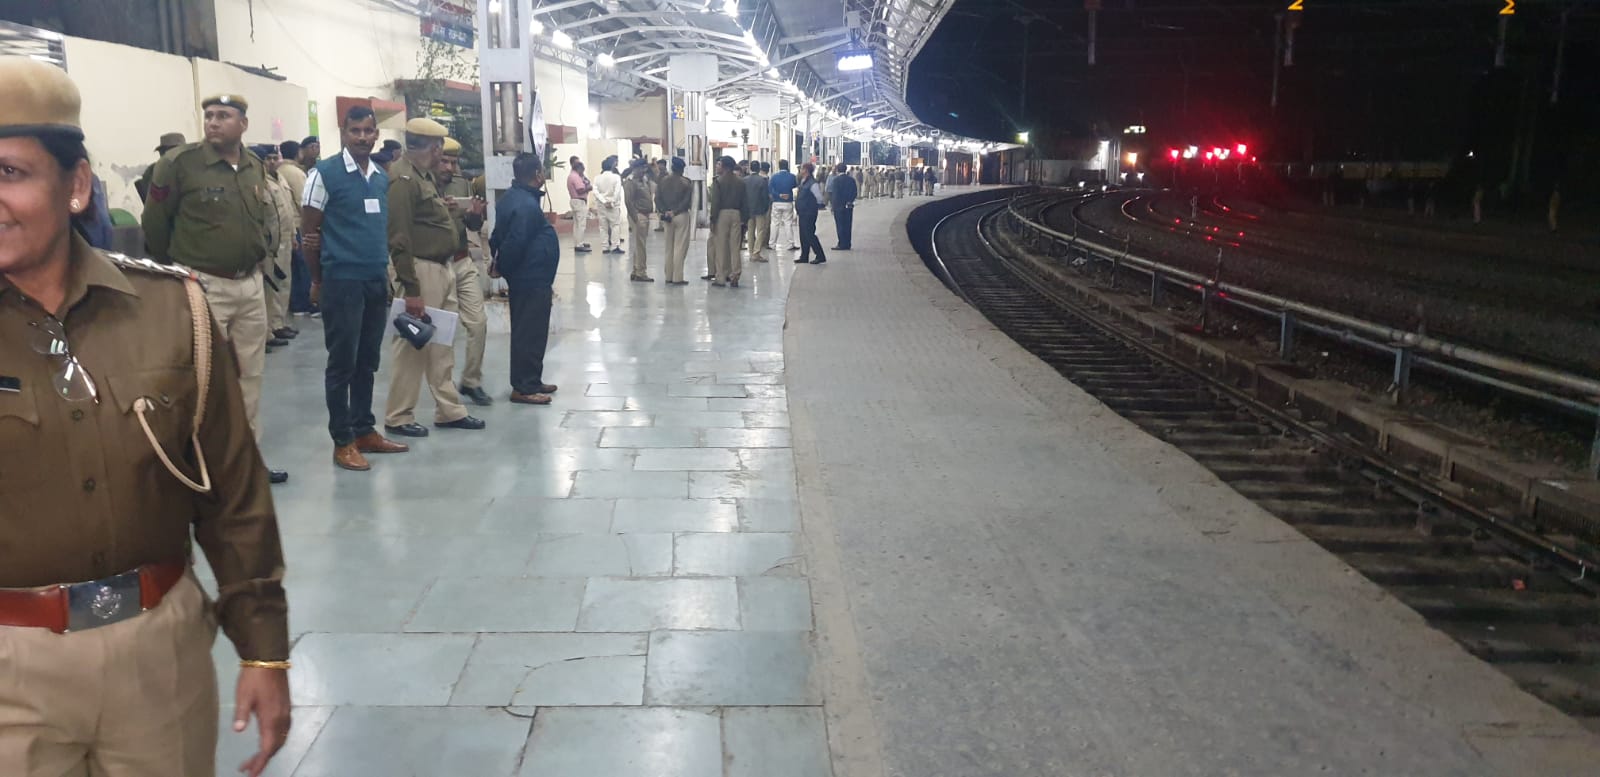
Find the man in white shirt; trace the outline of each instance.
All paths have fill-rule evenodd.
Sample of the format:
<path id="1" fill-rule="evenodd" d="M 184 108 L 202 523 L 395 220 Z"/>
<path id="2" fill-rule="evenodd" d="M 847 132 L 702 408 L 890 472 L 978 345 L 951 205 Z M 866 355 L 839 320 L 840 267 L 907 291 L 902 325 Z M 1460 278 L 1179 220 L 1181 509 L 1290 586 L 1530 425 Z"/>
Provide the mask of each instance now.
<path id="1" fill-rule="evenodd" d="M 596 210 L 604 243 L 603 253 L 614 254 L 624 254 L 623 248 L 625 221 L 622 179 L 616 170 L 618 159 L 614 154 L 602 161 L 602 172 L 595 180 L 592 194 L 593 204 Z"/>

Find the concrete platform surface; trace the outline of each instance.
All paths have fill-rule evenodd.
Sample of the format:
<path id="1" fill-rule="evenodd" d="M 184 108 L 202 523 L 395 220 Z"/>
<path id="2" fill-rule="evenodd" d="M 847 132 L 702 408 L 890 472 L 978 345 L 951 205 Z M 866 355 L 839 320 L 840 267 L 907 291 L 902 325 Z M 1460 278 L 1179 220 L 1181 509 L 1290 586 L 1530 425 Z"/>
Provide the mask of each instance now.
<path id="1" fill-rule="evenodd" d="M 834 254 L 822 271 L 797 274 L 790 292 L 784 344 L 807 573 L 816 606 L 820 680 L 836 777 L 1254 775 L 1567 775 L 1600 773 L 1600 740 L 1424 624 L 1421 618 L 1284 524 L 1252 505 L 1181 453 L 1127 423 L 1002 335 L 931 276 L 905 239 L 904 214 L 920 201 L 865 202 L 856 212 L 855 252 Z"/>
<path id="2" fill-rule="evenodd" d="M 292 736 L 267 773 L 284 777 L 830 777 L 822 701 L 813 660 L 811 595 L 800 552 L 781 334 L 788 281 L 800 269 L 780 250 L 771 263 L 748 265 L 739 290 L 704 283 L 703 231 L 688 261 L 691 286 L 630 283 L 628 257 L 593 253 L 575 258 L 566 235 L 545 379 L 560 386 L 550 407 L 510 405 L 506 304 L 491 303 L 485 386 L 496 404 L 469 410 L 489 424 L 485 431 L 434 430 L 407 454 L 371 457 L 371 472 L 344 472 L 332 466 L 322 387 L 326 355 L 319 320 L 296 317 L 301 334 L 290 346 L 269 356 L 262 412 L 266 460 L 291 472 L 291 482 L 274 490 L 286 551 L 295 710 Z M 217 771 L 229 775 L 254 750 L 254 734 L 234 735 L 224 728 Z M 231 720 L 236 658 L 230 644 L 220 639 L 216 647 L 225 722 Z M 381 421 L 392 359 L 386 348 L 375 410 Z M 651 273 L 661 279 L 662 233 L 650 233 Z M 417 415 L 427 425 L 433 404 L 424 391 Z"/>

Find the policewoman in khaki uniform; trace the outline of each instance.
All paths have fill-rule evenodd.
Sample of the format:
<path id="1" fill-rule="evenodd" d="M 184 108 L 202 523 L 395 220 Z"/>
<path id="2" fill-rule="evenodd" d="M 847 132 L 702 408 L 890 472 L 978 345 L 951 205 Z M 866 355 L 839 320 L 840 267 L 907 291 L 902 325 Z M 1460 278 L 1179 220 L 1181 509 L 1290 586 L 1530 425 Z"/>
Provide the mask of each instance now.
<path id="1" fill-rule="evenodd" d="M 142 222 L 150 255 L 159 261 L 180 264 L 199 272 L 214 316 L 227 340 L 232 343 L 240 364 L 240 382 L 250 423 L 259 442 L 258 413 L 269 331 L 263 265 L 269 254 L 269 231 L 277 216 L 263 163 L 241 143 L 248 126 L 248 101 L 237 95 L 216 95 L 202 101 L 205 140 L 173 149 L 156 164 Z M 272 472 L 272 483 L 287 481 L 287 473 Z"/>
<path id="2" fill-rule="evenodd" d="M 487 328 L 483 284 L 473 252 L 482 253 L 472 242 L 483 226 L 486 203 L 474 197 L 469 182 L 462 176 L 460 166 L 461 143 L 455 139 L 447 137 L 444 142 L 442 160 L 435 174 L 439 192 L 443 196 L 458 234 L 459 247 L 453 263 L 461 327 L 467 335 L 467 347 L 460 380 L 460 394 L 481 406 L 492 405 L 492 399 L 482 387 Z"/>
<path id="3" fill-rule="evenodd" d="M 80 122 L 80 93 L 63 71 L 30 58 L 0 57 L 0 335 L 0 774 L 9 777 L 213 777 L 219 699 L 210 652 L 219 623 L 243 660 L 236 694 L 235 731 L 256 717 L 261 746 L 243 769 L 256 776 L 280 747 L 289 730 L 288 639 L 280 543 L 267 476 L 251 434 L 234 359 L 193 276 L 183 268 L 100 253 L 72 231 L 88 204 L 91 175 Z M 219 600 L 212 604 L 189 569 L 191 540 L 204 552 L 219 583 Z"/>
<path id="4" fill-rule="evenodd" d="M 427 306 L 459 314 L 456 256 L 460 245 L 460 236 L 443 197 L 438 192 L 433 171 L 440 165 L 447 131 L 443 125 L 424 117 L 406 123 L 406 151 L 389 167 L 388 232 L 391 265 L 408 313 L 421 318 Z M 418 350 L 399 337 L 394 339 L 393 377 L 387 399 L 385 425 L 390 434 L 411 437 L 427 437 L 429 430 L 415 422 L 415 409 L 424 375 L 435 402 L 435 427 L 480 430 L 485 422 L 468 415 L 453 380 L 454 348 L 433 342 Z"/>

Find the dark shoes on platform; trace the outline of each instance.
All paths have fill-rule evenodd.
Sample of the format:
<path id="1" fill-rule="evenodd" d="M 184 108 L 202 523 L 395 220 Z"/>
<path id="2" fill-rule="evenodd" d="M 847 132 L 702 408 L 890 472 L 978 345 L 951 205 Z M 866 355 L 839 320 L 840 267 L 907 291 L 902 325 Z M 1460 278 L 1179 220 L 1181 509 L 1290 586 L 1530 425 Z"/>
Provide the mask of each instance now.
<path id="1" fill-rule="evenodd" d="M 409 423 L 398 426 L 385 426 L 385 430 L 392 435 L 415 438 L 424 438 L 429 436 L 429 430 L 417 423 Z"/>
<path id="2" fill-rule="evenodd" d="M 274 485 L 286 483 L 289 479 L 289 474 L 285 471 L 281 470 L 269 469 L 269 482 Z"/>
<path id="3" fill-rule="evenodd" d="M 292 340 L 299 334 L 298 330 L 291 327 L 285 327 L 275 330 L 271 333 L 274 338 L 288 340 Z"/>
<path id="4" fill-rule="evenodd" d="M 469 415 L 453 421 L 434 423 L 437 428 L 469 430 L 482 430 L 486 428 L 486 422 Z"/>
<path id="5" fill-rule="evenodd" d="M 459 389 L 461 395 L 479 406 L 489 406 L 493 404 L 493 398 L 485 391 L 480 387 L 471 387 L 461 386 Z"/>
<path id="6" fill-rule="evenodd" d="M 821 264 L 826 263 L 826 258 L 818 258 L 811 261 L 811 264 Z"/>
<path id="7" fill-rule="evenodd" d="M 655 279 L 646 276 L 636 275 L 630 275 L 630 281 L 651 283 L 655 282 Z"/>

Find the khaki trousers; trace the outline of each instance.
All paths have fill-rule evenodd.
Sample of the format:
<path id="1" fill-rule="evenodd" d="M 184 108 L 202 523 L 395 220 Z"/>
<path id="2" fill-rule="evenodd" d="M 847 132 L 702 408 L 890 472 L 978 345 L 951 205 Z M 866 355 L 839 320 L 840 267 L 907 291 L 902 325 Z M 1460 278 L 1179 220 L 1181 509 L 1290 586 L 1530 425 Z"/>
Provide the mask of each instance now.
<path id="1" fill-rule="evenodd" d="M 716 223 L 713 228 L 710 244 L 716 247 L 715 261 L 711 273 L 715 280 L 729 281 L 738 279 L 741 271 L 740 239 L 741 235 L 741 212 L 737 209 L 726 209 L 719 212 Z"/>
<path id="2" fill-rule="evenodd" d="M 574 246 L 581 246 L 585 244 L 588 229 L 589 215 L 589 206 L 586 200 L 574 199 L 570 201 L 574 227 L 573 232 Z"/>
<path id="3" fill-rule="evenodd" d="M 765 261 L 763 254 L 767 248 L 771 234 L 771 218 L 770 213 L 752 215 L 749 224 L 749 248 L 751 261 Z"/>
<path id="4" fill-rule="evenodd" d="M 454 347 L 431 342 L 420 351 L 396 335 L 393 339 L 393 374 L 386 405 L 386 426 L 401 426 L 415 422 L 415 408 L 420 396 L 420 386 L 425 377 L 435 404 L 435 423 L 456 421 L 468 415 L 452 378 L 454 366 Z M 416 259 L 415 268 L 424 305 L 459 314 L 456 276 L 459 263 L 452 261 L 445 263 Z"/>
<path id="5" fill-rule="evenodd" d="M 0 775 L 7 777 L 214 777 L 219 718 L 219 699 L 211 651 L 217 629 L 209 603 L 191 574 L 184 576 L 155 609 L 116 624 L 60 635 L 41 628 L 0 627 Z"/>
<path id="6" fill-rule="evenodd" d="M 683 274 L 686 259 L 694 229 L 694 216 L 691 212 L 675 216 L 665 224 L 666 238 L 665 280 L 669 282 L 680 282 L 684 280 Z"/>
<path id="7" fill-rule="evenodd" d="M 276 289 L 269 283 L 263 282 L 266 301 L 269 333 L 286 328 L 288 321 L 288 307 L 291 290 L 290 266 L 292 259 L 292 241 L 280 249 L 274 260 L 269 266 L 267 272 L 271 273 L 272 282 L 278 284 Z M 277 271 L 281 271 L 283 277 L 279 279 Z"/>
<path id="8" fill-rule="evenodd" d="M 648 266 L 646 248 L 646 242 L 650 229 L 649 223 L 650 219 L 648 214 L 631 214 L 629 218 L 630 257 L 632 261 L 632 277 L 648 277 Z"/>
<path id="9" fill-rule="evenodd" d="M 470 388 L 482 387 L 483 369 L 487 331 L 483 283 L 476 263 L 470 256 L 453 261 L 460 319 L 459 326 L 467 336 L 465 361 L 462 370 L 460 386 Z"/>
<path id="10" fill-rule="evenodd" d="M 263 277 L 258 273 L 253 273 L 242 279 L 232 279 L 200 273 L 209 306 L 222 335 L 233 345 L 239 364 L 241 390 L 248 420 L 259 444 L 261 431 L 257 422 L 265 363 L 266 342 L 269 336 L 268 316 Z"/>

